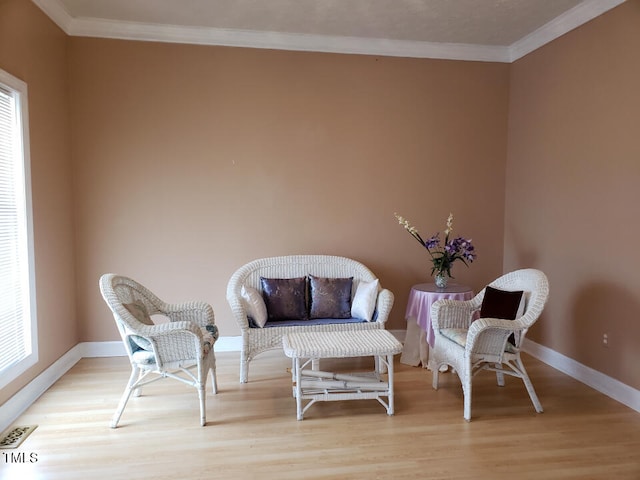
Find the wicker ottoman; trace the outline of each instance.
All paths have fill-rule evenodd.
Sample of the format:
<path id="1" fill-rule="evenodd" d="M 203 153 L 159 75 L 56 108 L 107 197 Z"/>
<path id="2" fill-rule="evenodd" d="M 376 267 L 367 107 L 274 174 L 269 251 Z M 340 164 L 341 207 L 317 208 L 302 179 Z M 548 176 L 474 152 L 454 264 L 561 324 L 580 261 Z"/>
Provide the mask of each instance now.
<path id="1" fill-rule="evenodd" d="M 298 420 L 302 420 L 305 411 L 316 401 L 330 401 L 364 399 L 376 399 L 386 408 L 388 415 L 394 415 L 393 364 L 393 356 L 402 351 L 402 344 L 386 330 L 359 330 L 361 331 L 317 332 L 297 332 L 283 335 L 283 347 L 285 355 L 292 359 L 293 394 L 296 400 Z M 310 364 L 324 358 L 345 358 L 363 356 L 374 356 L 376 360 L 376 372 L 347 374 L 327 372 L 308 368 Z M 382 365 L 386 366 L 388 372 L 385 378 L 377 372 L 383 371 Z M 302 400 L 310 400 L 303 407 Z"/>

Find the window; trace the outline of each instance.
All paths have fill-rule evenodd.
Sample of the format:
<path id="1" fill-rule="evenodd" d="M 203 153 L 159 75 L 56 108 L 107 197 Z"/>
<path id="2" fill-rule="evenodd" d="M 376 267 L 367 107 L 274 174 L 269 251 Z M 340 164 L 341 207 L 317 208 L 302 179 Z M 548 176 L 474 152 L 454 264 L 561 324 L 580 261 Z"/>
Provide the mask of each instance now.
<path id="1" fill-rule="evenodd" d="M 29 154 L 27 87 L 25 83 L 0 69 L 0 389 L 38 361 L 37 348 L 32 229 Z"/>

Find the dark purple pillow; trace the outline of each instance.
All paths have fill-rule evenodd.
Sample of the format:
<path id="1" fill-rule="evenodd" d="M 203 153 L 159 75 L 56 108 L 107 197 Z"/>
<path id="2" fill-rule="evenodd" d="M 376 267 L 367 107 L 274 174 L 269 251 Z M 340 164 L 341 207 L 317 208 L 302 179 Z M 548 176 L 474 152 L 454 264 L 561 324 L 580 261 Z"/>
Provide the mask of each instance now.
<path id="1" fill-rule="evenodd" d="M 262 294 L 266 306 L 268 321 L 283 320 L 308 319 L 308 315 L 306 305 L 306 277 L 285 279 L 267 278 L 261 277 Z"/>
<path id="2" fill-rule="evenodd" d="M 500 319 L 515 320 L 523 293 L 523 291 L 506 291 L 487 286 L 481 307 L 480 314 L 480 318 L 496 318 Z"/>
<path id="3" fill-rule="evenodd" d="M 353 277 L 345 278 L 330 278 L 316 277 L 310 274 L 309 278 L 310 292 L 310 311 L 309 318 L 313 319 L 322 318 L 329 318 L 340 319 L 351 318 L 351 294 Z"/>
<path id="4" fill-rule="evenodd" d="M 523 291 L 506 291 L 487 286 L 481 307 L 480 314 L 480 318 L 494 318 L 512 320 L 516 318 L 523 293 Z M 515 338 L 513 334 L 510 334 L 508 341 L 515 346 Z"/>

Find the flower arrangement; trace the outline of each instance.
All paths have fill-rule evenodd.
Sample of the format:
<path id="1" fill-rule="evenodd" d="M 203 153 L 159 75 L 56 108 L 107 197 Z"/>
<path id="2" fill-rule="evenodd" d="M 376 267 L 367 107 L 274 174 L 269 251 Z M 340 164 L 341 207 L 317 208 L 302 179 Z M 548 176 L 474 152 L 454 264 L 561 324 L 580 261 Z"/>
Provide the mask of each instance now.
<path id="1" fill-rule="evenodd" d="M 462 237 L 458 237 L 450 238 L 453 231 L 453 215 L 450 213 L 447 219 L 445 232 L 444 243 L 441 244 L 439 232 L 429 238 L 425 241 L 420 235 L 417 229 L 413 226 L 407 220 L 396 213 L 395 215 L 398 221 L 430 254 L 433 265 L 431 272 L 432 277 L 435 273 L 436 283 L 439 286 L 446 286 L 447 281 L 447 277 L 453 278 L 451 274 L 451 269 L 455 261 L 459 260 L 467 266 L 476 259 L 476 255 L 475 250 L 471 239 L 466 239 Z"/>

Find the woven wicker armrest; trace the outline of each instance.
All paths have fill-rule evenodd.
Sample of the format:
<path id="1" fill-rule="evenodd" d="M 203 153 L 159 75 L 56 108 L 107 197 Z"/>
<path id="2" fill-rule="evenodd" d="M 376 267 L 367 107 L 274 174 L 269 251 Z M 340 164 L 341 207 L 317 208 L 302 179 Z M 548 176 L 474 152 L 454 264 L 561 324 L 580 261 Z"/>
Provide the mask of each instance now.
<path id="1" fill-rule="evenodd" d="M 431 322 L 435 333 L 443 328 L 459 328 L 468 329 L 473 321 L 473 314 L 477 311 L 479 307 L 473 299 L 465 301 L 445 299 L 435 301 L 431 307 Z"/>
<path id="2" fill-rule="evenodd" d="M 234 318 L 241 330 L 245 330 L 249 329 L 249 322 L 245 308 L 239 292 L 233 291 L 227 291 L 227 300 L 231 309 Z"/>
<path id="3" fill-rule="evenodd" d="M 195 301 L 176 304 L 167 304 L 165 305 L 162 313 L 170 318 L 171 322 L 189 321 L 194 323 L 199 326 L 211 325 L 215 324 L 215 318 L 213 309 L 211 305 L 205 302 L 199 302 Z"/>
<path id="4" fill-rule="evenodd" d="M 394 300 L 394 295 L 390 290 L 386 289 L 381 289 L 378 295 L 376 306 L 376 321 L 384 324 L 387 320 L 393 306 Z"/>
<path id="5" fill-rule="evenodd" d="M 176 321 L 178 322 L 162 323 L 143 327 L 135 334 L 143 336 L 151 342 L 155 353 L 160 361 L 166 363 L 186 359 L 200 357 L 203 353 L 203 334 L 201 328 L 194 323 L 189 321 Z"/>
<path id="6" fill-rule="evenodd" d="M 183 331 L 192 333 L 201 338 L 202 334 L 201 330 L 194 322 L 182 320 L 184 321 L 179 321 L 147 325 L 141 324 L 140 328 L 133 332 L 134 334 L 150 338 L 168 335 L 182 330 Z"/>
<path id="7" fill-rule="evenodd" d="M 483 351 L 500 355 L 504 352 L 505 344 L 507 337 L 513 333 L 526 330 L 526 327 L 521 320 L 508 320 L 493 318 L 480 318 L 473 322 L 470 327 L 467 336 L 467 349 L 472 352 L 477 350 L 480 345 Z"/>

